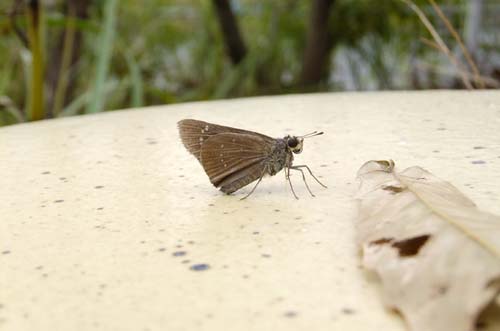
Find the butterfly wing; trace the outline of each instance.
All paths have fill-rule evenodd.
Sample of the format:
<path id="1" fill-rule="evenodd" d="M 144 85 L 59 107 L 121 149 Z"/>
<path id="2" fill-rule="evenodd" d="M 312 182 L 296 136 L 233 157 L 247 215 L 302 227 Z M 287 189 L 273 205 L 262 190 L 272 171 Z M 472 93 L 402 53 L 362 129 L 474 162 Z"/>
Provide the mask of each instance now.
<path id="1" fill-rule="evenodd" d="M 181 140 L 188 151 L 192 154 L 201 162 L 201 149 L 205 142 L 211 137 L 223 133 L 235 133 L 252 135 L 260 137 L 270 143 L 274 141 L 274 139 L 270 137 L 254 132 L 230 127 L 222 126 L 202 121 L 190 119 L 185 119 L 178 122 L 178 127 L 181 139 Z"/>
<path id="2" fill-rule="evenodd" d="M 267 164 L 275 145 L 274 139 L 270 142 L 259 135 L 240 133 L 222 133 L 210 137 L 203 143 L 200 153 L 200 161 L 212 184 L 217 187 L 221 187 L 221 190 L 226 193 L 231 193 L 259 178 L 265 173 Z"/>

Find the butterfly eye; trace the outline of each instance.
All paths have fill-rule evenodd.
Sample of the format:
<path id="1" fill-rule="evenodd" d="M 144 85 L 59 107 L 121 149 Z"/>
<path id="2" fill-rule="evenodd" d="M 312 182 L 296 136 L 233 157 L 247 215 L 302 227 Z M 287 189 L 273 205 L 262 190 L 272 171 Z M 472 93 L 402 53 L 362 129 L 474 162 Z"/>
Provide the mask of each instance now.
<path id="1" fill-rule="evenodd" d="M 289 139 L 288 139 L 287 143 L 289 148 L 294 148 L 298 145 L 298 141 L 297 138 L 293 137 Z"/>

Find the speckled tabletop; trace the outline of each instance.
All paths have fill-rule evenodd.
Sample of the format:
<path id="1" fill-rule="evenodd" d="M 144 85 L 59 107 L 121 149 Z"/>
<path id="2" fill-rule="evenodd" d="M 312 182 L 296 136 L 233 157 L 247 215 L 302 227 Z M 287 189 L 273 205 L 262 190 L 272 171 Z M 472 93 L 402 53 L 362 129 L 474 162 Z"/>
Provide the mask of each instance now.
<path id="1" fill-rule="evenodd" d="M 404 324 L 396 314 L 384 308 L 375 281 L 360 268 L 359 253 L 355 245 L 353 221 L 357 212 L 353 196 L 357 187 L 354 175 L 364 162 L 371 159 L 394 159 L 400 169 L 417 164 L 451 182 L 487 211 L 500 215 L 500 92 L 441 92 L 351 93 L 302 95 L 194 103 L 52 120 L 0 129 L 0 330 L 357 330 L 404 330 Z M 303 134 L 315 130 L 325 131 L 325 135 L 308 140 L 297 162 L 307 164 L 330 187 L 326 190 L 309 180 L 317 198 L 310 197 L 298 175 L 291 177 L 300 200 L 294 200 L 282 174 L 264 180 L 250 198 L 240 201 L 247 188 L 227 197 L 212 187 L 201 167 L 180 143 L 175 123 L 182 118 L 191 118 L 258 131 L 278 138 L 288 133 Z M 490 317 L 481 326 L 483 330 L 500 330 L 499 302 L 490 309 Z"/>

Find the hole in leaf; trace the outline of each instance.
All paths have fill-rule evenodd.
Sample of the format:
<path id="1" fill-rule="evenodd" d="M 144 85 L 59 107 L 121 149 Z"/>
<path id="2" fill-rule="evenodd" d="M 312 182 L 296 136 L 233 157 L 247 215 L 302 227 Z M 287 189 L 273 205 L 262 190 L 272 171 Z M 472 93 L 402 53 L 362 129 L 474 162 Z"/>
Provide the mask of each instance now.
<path id="1" fill-rule="evenodd" d="M 416 255 L 422 247 L 428 240 L 430 237 L 430 235 L 423 235 L 415 237 L 399 241 L 392 244 L 392 247 L 397 248 L 399 252 L 399 256 L 403 257 L 407 257 Z"/>

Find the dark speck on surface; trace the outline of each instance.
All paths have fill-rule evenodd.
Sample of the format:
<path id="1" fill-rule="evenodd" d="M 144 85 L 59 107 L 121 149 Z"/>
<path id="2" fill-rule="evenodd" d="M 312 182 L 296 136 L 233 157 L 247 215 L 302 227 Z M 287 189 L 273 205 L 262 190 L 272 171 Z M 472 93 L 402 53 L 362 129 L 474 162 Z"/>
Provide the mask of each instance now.
<path id="1" fill-rule="evenodd" d="M 343 315 L 344 314 L 350 315 L 355 313 L 355 311 L 353 309 L 349 308 L 343 308 L 342 311 Z"/>
<path id="2" fill-rule="evenodd" d="M 190 270 L 195 271 L 203 271 L 208 269 L 211 267 L 207 264 L 195 264 L 191 266 L 190 265 Z"/>
<path id="3" fill-rule="evenodd" d="M 104 208 L 103 207 L 99 207 L 99 208 L 96 209 L 98 210 L 103 210 Z"/>
<path id="4" fill-rule="evenodd" d="M 251 234 L 256 235 L 257 235 L 261 232 L 258 231 L 255 231 Z"/>
<path id="5" fill-rule="evenodd" d="M 269 254 L 264 254 L 266 253 L 260 255 L 265 258 L 269 258 L 272 256 Z"/>
<path id="6" fill-rule="evenodd" d="M 191 260 L 187 259 L 180 262 L 183 264 L 186 264 L 190 262 L 190 261 Z"/>
<path id="7" fill-rule="evenodd" d="M 482 160 L 475 160 L 470 162 L 473 164 L 485 164 L 486 162 Z"/>
<path id="8" fill-rule="evenodd" d="M 172 255 L 176 257 L 178 257 L 186 255 L 188 253 L 185 251 L 175 251 L 177 252 L 173 252 Z"/>
<path id="9" fill-rule="evenodd" d="M 298 314 L 297 312 L 293 311 L 286 311 L 284 314 L 285 317 L 289 318 L 293 318 L 297 316 Z"/>
<path id="10" fill-rule="evenodd" d="M 51 173 L 50 172 L 50 171 L 45 171 L 40 174 L 46 175 Z"/>
<path id="11" fill-rule="evenodd" d="M 65 201 L 61 199 L 62 200 L 55 200 L 54 203 L 61 203 Z"/>
<path id="12" fill-rule="evenodd" d="M 278 209 L 274 209 L 275 212 L 280 212 L 280 210 Z"/>
<path id="13" fill-rule="evenodd" d="M 191 240 L 187 242 L 187 243 L 191 245 L 195 244 L 195 242 Z"/>
<path id="14" fill-rule="evenodd" d="M 167 249 L 166 248 L 162 247 L 158 249 L 159 252 L 163 252 Z"/>
<path id="15" fill-rule="evenodd" d="M 473 149 L 477 150 L 484 149 L 487 147 L 481 146 L 474 146 Z"/>
<path id="16" fill-rule="evenodd" d="M 101 185 L 100 185 L 96 186 L 95 185 L 95 189 L 100 189 L 105 187 Z"/>
<path id="17" fill-rule="evenodd" d="M 6 255 L 11 253 L 11 251 L 9 250 L 4 250 L 6 251 L 2 251 L 2 255 Z"/>

